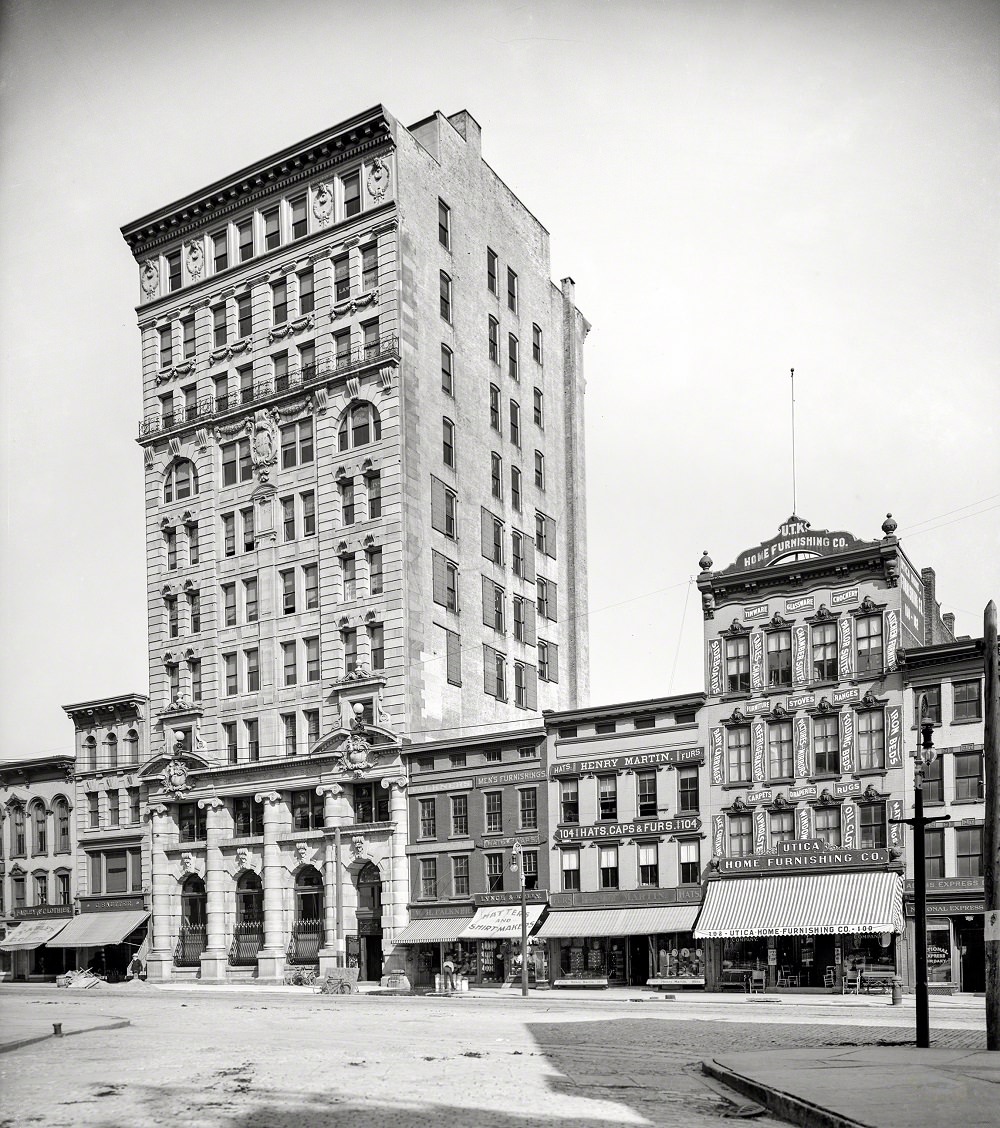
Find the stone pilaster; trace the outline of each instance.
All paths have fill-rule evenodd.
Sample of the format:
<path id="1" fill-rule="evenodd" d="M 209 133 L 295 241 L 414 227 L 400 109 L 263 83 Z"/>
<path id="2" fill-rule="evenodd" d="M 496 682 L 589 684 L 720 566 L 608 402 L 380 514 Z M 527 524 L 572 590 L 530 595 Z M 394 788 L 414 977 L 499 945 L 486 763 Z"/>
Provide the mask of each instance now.
<path id="1" fill-rule="evenodd" d="M 405 962 L 402 954 L 395 950 L 395 938 L 405 927 L 408 922 L 409 879 L 406 852 L 408 824 L 405 791 L 407 782 L 404 776 L 384 778 L 380 784 L 390 793 L 390 819 L 393 825 L 390 841 L 390 870 L 388 905 L 383 907 L 383 950 L 384 954 L 382 984 L 388 986 L 388 978 L 392 977 L 394 986 L 409 987 L 409 982 L 405 974 Z"/>
<path id="2" fill-rule="evenodd" d="M 280 983 L 284 979 L 285 949 L 282 925 L 283 915 L 283 897 L 281 856 L 278 840 L 283 813 L 282 795 L 274 790 L 256 794 L 255 800 L 264 804 L 264 838 L 262 876 L 264 907 L 264 931 L 263 946 L 258 954 L 258 981 L 268 983 Z"/>
<path id="3" fill-rule="evenodd" d="M 151 804 L 146 812 L 151 824 L 151 946 L 146 962 L 147 980 L 160 981 L 170 979 L 173 968 L 173 927 L 171 904 L 175 883 L 165 849 L 175 829 L 170 808 L 163 804 Z"/>
<path id="4" fill-rule="evenodd" d="M 201 980 L 209 982 L 225 982 L 227 977 L 227 959 L 225 917 L 225 887 L 226 879 L 220 842 L 231 830 L 231 821 L 228 810 L 223 800 L 217 797 L 200 799 L 197 804 L 206 811 L 206 868 L 205 872 L 207 925 L 206 930 L 206 948 L 201 957 Z"/>
<path id="5" fill-rule="evenodd" d="M 324 893 L 324 926 L 323 943 L 319 953 L 319 971 L 322 976 L 346 965 L 344 940 L 337 937 L 338 912 L 337 878 L 340 861 L 332 832 L 336 826 L 345 824 L 348 820 L 345 789 L 339 784 L 320 784 L 316 789 L 324 801 L 324 826 L 328 833 L 324 845 L 323 875 Z"/>

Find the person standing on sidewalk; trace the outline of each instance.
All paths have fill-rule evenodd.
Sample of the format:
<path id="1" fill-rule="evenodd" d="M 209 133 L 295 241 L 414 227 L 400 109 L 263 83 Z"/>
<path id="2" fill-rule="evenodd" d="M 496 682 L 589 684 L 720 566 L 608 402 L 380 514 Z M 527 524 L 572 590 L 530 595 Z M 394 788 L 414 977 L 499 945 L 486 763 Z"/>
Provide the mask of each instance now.
<path id="1" fill-rule="evenodd" d="M 456 990 L 455 972 L 455 966 L 453 953 L 448 952 L 442 965 L 443 979 L 443 990 L 448 991 L 452 991 Z"/>

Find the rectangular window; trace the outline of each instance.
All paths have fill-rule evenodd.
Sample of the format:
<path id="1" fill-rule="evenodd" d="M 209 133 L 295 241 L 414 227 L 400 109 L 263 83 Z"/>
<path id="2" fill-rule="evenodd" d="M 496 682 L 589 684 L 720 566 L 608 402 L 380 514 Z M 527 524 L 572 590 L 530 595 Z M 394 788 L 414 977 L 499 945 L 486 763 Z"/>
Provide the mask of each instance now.
<path id="1" fill-rule="evenodd" d="M 727 736 L 728 770 L 728 782 L 749 782 L 751 778 L 751 735 L 749 726 L 735 726 L 728 729 Z"/>
<path id="2" fill-rule="evenodd" d="M 296 589 L 294 568 L 279 572 L 282 594 L 282 615 L 294 614 L 296 610 Z"/>
<path id="3" fill-rule="evenodd" d="M 444 465 L 453 469 L 456 467 L 455 443 L 455 430 L 454 423 L 446 418 L 442 418 L 442 457 Z"/>
<path id="4" fill-rule="evenodd" d="M 982 877 L 984 873 L 983 834 L 983 826 L 966 828 L 956 828 L 957 877 Z"/>
<path id="5" fill-rule="evenodd" d="M 353 479 L 343 479 L 338 483 L 341 505 L 341 523 L 345 526 L 352 525 L 356 519 L 354 484 Z"/>
<path id="6" fill-rule="evenodd" d="M 293 686 L 297 684 L 297 643 L 292 640 L 281 644 L 283 672 L 283 681 L 285 686 Z"/>
<path id="7" fill-rule="evenodd" d="M 366 477 L 368 519 L 373 520 L 381 518 L 382 510 L 381 476 L 379 472 L 370 472 Z"/>
<path id="8" fill-rule="evenodd" d="M 165 256 L 166 260 L 167 272 L 168 292 L 174 292 L 180 288 L 182 283 L 181 262 L 181 252 L 178 250 L 169 253 Z"/>
<path id="9" fill-rule="evenodd" d="M 519 830 L 530 830 L 537 829 L 538 821 L 537 788 L 524 788 L 519 791 Z"/>
<path id="10" fill-rule="evenodd" d="M 452 685 L 462 686 L 461 661 L 461 647 L 460 636 L 455 632 L 444 629 L 446 652 L 446 671 L 447 682 Z"/>
<path id="11" fill-rule="evenodd" d="M 561 823 L 575 824 L 579 823 L 579 795 L 577 779 L 565 779 L 560 782 L 560 819 Z"/>
<path id="12" fill-rule="evenodd" d="M 454 359 L 452 350 L 442 343 L 441 348 L 441 373 L 442 389 L 448 396 L 454 396 Z"/>
<path id="13" fill-rule="evenodd" d="M 598 776 L 599 816 L 600 821 L 614 821 L 618 818 L 617 797 L 617 777 L 613 775 Z"/>
<path id="14" fill-rule="evenodd" d="M 812 626 L 812 646 L 813 680 L 820 681 L 836 681 L 838 672 L 837 659 L 837 628 L 835 623 L 820 623 Z"/>
<path id="15" fill-rule="evenodd" d="M 335 300 L 339 302 L 346 300 L 350 297 L 351 290 L 350 277 L 350 264 L 348 255 L 342 255 L 334 260 L 334 280 Z"/>
<path id="16" fill-rule="evenodd" d="M 794 777 L 792 721 L 773 722 L 768 728 L 769 774 L 770 780 L 789 779 Z"/>
<path id="17" fill-rule="evenodd" d="M 885 848 L 887 844 L 886 837 L 886 806 L 884 802 L 860 804 L 858 808 L 860 835 L 860 845 L 862 849 Z"/>
<path id="18" fill-rule="evenodd" d="M 868 674 L 881 674 L 883 667 L 883 643 L 882 639 L 883 621 L 881 615 L 859 617 L 856 621 L 857 673 L 859 677 Z"/>
<path id="19" fill-rule="evenodd" d="M 426 899 L 437 898 L 437 860 L 433 858 L 421 858 L 419 863 L 420 881 L 420 896 Z"/>
<path id="20" fill-rule="evenodd" d="M 225 690 L 226 696 L 235 696 L 238 692 L 237 657 L 236 653 L 228 653 L 223 655 Z"/>
<path id="21" fill-rule="evenodd" d="M 254 399 L 254 387 L 253 368 L 252 364 L 239 367 L 237 370 L 237 374 L 239 382 L 240 398 L 240 402 L 244 404 L 252 403 Z"/>
<path id="22" fill-rule="evenodd" d="M 211 240 L 213 257 L 213 271 L 216 275 L 228 268 L 228 229 L 224 228 L 215 232 L 210 236 Z"/>
<path id="23" fill-rule="evenodd" d="M 940 804 L 944 802 L 943 769 L 943 758 L 939 755 L 925 769 L 923 777 L 923 796 L 925 804 Z"/>
<path id="24" fill-rule="evenodd" d="M 252 795 L 234 797 L 233 805 L 234 837 L 242 838 L 263 835 L 263 803 L 255 800 Z"/>
<path id="25" fill-rule="evenodd" d="M 493 497 L 502 500 L 503 493 L 502 488 L 502 459 L 498 453 L 492 451 L 491 456 L 491 492 Z"/>
<path id="26" fill-rule="evenodd" d="M 787 630 L 767 631 L 767 658 L 768 684 L 772 687 L 789 687 L 792 683 L 791 632 Z"/>
<path id="27" fill-rule="evenodd" d="M 542 391 L 536 387 L 533 391 L 533 421 L 540 429 L 544 429 L 544 400 Z"/>
<path id="28" fill-rule="evenodd" d="M 453 795 L 451 799 L 451 834 L 456 837 L 468 835 L 468 797 L 464 795 Z"/>
<path id="29" fill-rule="evenodd" d="M 501 429 L 501 395 L 499 387 L 490 383 L 489 390 L 489 405 L 490 425 L 492 429 L 499 433 Z"/>
<path id="30" fill-rule="evenodd" d="M 657 773 L 654 769 L 636 772 L 637 800 L 637 813 L 639 817 L 656 817 L 658 808 L 657 787 Z"/>
<path id="31" fill-rule="evenodd" d="M 303 565 L 302 572 L 303 584 L 304 606 L 306 610 L 316 609 L 318 605 L 318 566 L 314 564 Z"/>
<path id="32" fill-rule="evenodd" d="M 639 843 L 638 851 L 639 887 L 657 887 L 659 883 L 658 860 L 658 847 L 656 843 Z"/>
<path id="33" fill-rule="evenodd" d="M 243 339 L 252 335 L 252 296 L 247 293 L 237 296 L 237 318 L 238 338 Z"/>
<path id="34" fill-rule="evenodd" d="M 562 849 L 562 891 L 567 892 L 574 892 L 580 890 L 580 849 Z"/>
<path id="35" fill-rule="evenodd" d="M 199 528 L 196 522 L 187 525 L 188 555 L 188 562 L 191 566 L 199 564 L 200 550 Z"/>
<path id="36" fill-rule="evenodd" d="M 814 771 L 818 774 L 840 774 L 840 755 L 839 718 L 835 716 L 817 716 L 813 718 L 813 737 Z"/>
<path id="37" fill-rule="evenodd" d="M 280 234 L 280 222 L 279 209 L 275 207 L 267 210 L 263 214 L 265 250 L 273 250 L 280 246 L 281 241 Z"/>
<path id="38" fill-rule="evenodd" d="M 982 701 L 982 681 L 976 680 L 954 682 L 953 721 L 957 722 L 979 720 L 983 718 Z"/>
<path id="39" fill-rule="evenodd" d="M 281 498 L 283 538 L 285 542 L 295 541 L 296 537 L 296 518 L 295 501 L 294 497 Z"/>
<path id="40" fill-rule="evenodd" d="M 440 315 L 446 322 L 451 323 L 452 315 L 452 281 L 449 275 L 443 271 L 439 271 L 439 309 Z"/>
<path id="41" fill-rule="evenodd" d="M 298 274 L 298 290 L 299 314 L 303 316 L 313 312 L 315 304 L 315 286 L 314 273 L 311 268 Z"/>
<path id="42" fill-rule="evenodd" d="M 438 204 L 438 231 L 439 243 L 446 249 L 451 249 L 450 207 L 439 197 Z"/>
<path id="43" fill-rule="evenodd" d="M 383 556 L 381 548 L 374 548 L 366 551 L 369 577 L 369 594 L 374 596 L 383 593 Z"/>
<path id="44" fill-rule="evenodd" d="M 924 837 L 925 855 L 925 877 L 933 879 L 945 878 L 944 835 L 944 829 L 938 829 L 926 828 Z"/>
<path id="45" fill-rule="evenodd" d="M 304 639 L 306 658 L 306 682 L 313 682 L 319 681 L 320 677 L 320 658 L 319 639 L 315 637 Z"/>
<path id="46" fill-rule="evenodd" d="M 344 200 L 344 217 L 349 218 L 361 212 L 360 172 L 342 177 Z"/>
<path id="47" fill-rule="evenodd" d="M 308 231 L 307 198 L 303 195 L 290 200 L 290 206 L 291 232 L 292 238 L 296 240 L 305 236 Z"/>
<path id="48" fill-rule="evenodd" d="M 180 842 L 200 841 L 206 840 L 207 835 L 207 813 L 195 802 L 178 803 L 177 816 Z"/>
<path id="49" fill-rule="evenodd" d="M 357 583 L 356 560 L 355 553 L 344 554 L 340 559 L 343 585 L 342 596 L 345 603 L 357 599 Z"/>
<path id="50" fill-rule="evenodd" d="M 424 839 L 432 839 L 437 837 L 436 820 L 436 800 L 432 797 L 418 800 L 419 816 L 419 838 Z"/>
<path id="51" fill-rule="evenodd" d="M 323 798 L 316 794 L 315 790 L 292 791 L 290 799 L 293 830 L 311 830 L 322 829 L 324 825 L 323 808 Z"/>
<path id="52" fill-rule="evenodd" d="M 498 267 L 498 256 L 491 248 L 487 247 L 487 281 L 489 291 L 495 295 L 499 296 Z"/>
<path id="53" fill-rule="evenodd" d="M 223 622 L 224 626 L 235 626 L 237 622 L 236 583 L 222 585 L 223 606 L 224 614 Z"/>
<path id="54" fill-rule="evenodd" d="M 600 889 L 617 889 L 619 885 L 618 862 L 618 846 L 601 846 L 599 850 Z"/>
<path id="55" fill-rule="evenodd" d="M 296 755 L 297 751 L 297 718 L 295 713 L 281 715 L 282 722 L 284 737 L 284 748 L 286 757 L 292 757 Z"/>
<path id="56" fill-rule="evenodd" d="M 287 279 L 281 279 L 271 284 L 272 306 L 272 324 L 277 325 L 284 324 L 288 318 Z"/>
<path id="57" fill-rule="evenodd" d="M 538 889 L 538 852 L 535 850 L 523 850 L 521 855 L 522 865 L 522 871 L 524 879 L 524 886 L 526 890 Z"/>
<path id="58" fill-rule="evenodd" d="M 193 317 L 189 317 L 182 320 L 181 324 L 182 328 L 182 338 L 183 358 L 188 359 L 194 357 L 196 349 L 195 328 L 195 321 Z"/>
<path id="59" fill-rule="evenodd" d="M 511 466 L 511 501 L 513 509 L 517 512 L 521 512 L 522 506 L 521 473 L 520 469 L 515 466 Z"/>
<path id="60" fill-rule="evenodd" d="M 942 703 L 941 684 L 918 687 L 914 690 L 914 715 L 920 724 L 920 715 L 921 699 L 926 698 L 926 720 L 937 725 L 942 724 Z"/>
<path id="61" fill-rule="evenodd" d="M 385 661 L 384 632 L 384 625 L 377 624 L 368 624 L 367 629 L 370 653 L 370 663 L 373 670 L 378 671 L 384 669 Z"/>
<path id="62" fill-rule="evenodd" d="M 244 651 L 246 674 L 246 686 L 247 692 L 256 692 L 260 690 L 259 652 L 257 648 L 252 648 Z"/>
<path id="63" fill-rule="evenodd" d="M 837 805 L 827 807 L 816 807 L 815 812 L 815 831 L 816 837 L 832 847 L 838 847 L 842 845 L 841 830 L 841 808 Z"/>
<path id="64" fill-rule="evenodd" d="M 453 611 L 457 611 L 459 607 L 458 596 L 458 565 L 440 554 L 432 551 L 433 591 L 433 601 Z"/>
<path id="65" fill-rule="evenodd" d="M 678 843 L 679 877 L 681 885 L 692 885 L 700 883 L 700 842 L 696 839 L 683 840 Z"/>
<path id="66" fill-rule="evenodd" d="M 510 441 L 516 446 L 520 447 L 520 407 L 516 400 L 511 399 L 509 402 L 509 415 Z"/>
<path id="67" fill-rule="evenodd" d="M 161 369 L 169 367 L 172 362 L 172 327 L 168 325 L 159 329 L 159 365 Z"/>
<path id="68" fill-rule="evenodd" d="M 341 630 L 341 638 L 344 649 L 345 661 L 345 669 L 348 674 L 356 668 L 357 662 L 357 631 L 354 627 Z"/>
<path id="69" fill-rule="evenodd" d="M 752 815 L 731 816 L 729 818 L 729 857 L 745 857 L 753 854 Z"/>
<path id="70" fill-rule="evenodd" d="M 510 311 L 517 313 L 518 303 L 518 278 L 514 270 L 509 267 L 507 269 L 507 304 Z"/>
<path id="71" fill-rule="evenodd" d="M 544 455 L 537 449 L 534 453 L 534 485 L 540 490 L 545 490 L 545 480 Z"/>
<path id="72" fill-rule="evenodd" d="M 491 316 L 488 319 L 488 350 L 489 360 L 495 364 L 499 364 L 499 322 Z"/>
<path id="73" fill-rule="evenodd" d="M 201 620 L 200 593 L 196 591 L 190 591 L 187 596 L 189 615 L 189 627 L 191 633 L 199 633 L 201 629 Z"/>
<path id="74" fill-rule="evenodd" d="M 311 748 L 319 739 L 320 730 L 319 723 L 319 710 L 305 710 L 304 717 L 306 722 L 307 738 L 307 748 Z"/>
<path id="75" fill-rule="evenodd" d="M 469 856 L 461 856 L 452 858 L 452 892 L 457 897 L 467 897 L 470 893 L 469 866 Z"/>
<path id="76" fill-rule="evenodd" d="M 532 357 L 535 362 L 539 364 L 543 364 L 542 329 L 536 324 L 532 324 Z"/>
<path id="77" fill-rule="evenodd" d="M 503 891 L 504 868 L 504 854 L 486 854 L 486 869 L 488 892 L 494 893 Z"/>
<path id="78" fill-rule="evenodd" d="M 224 347 L 227 342 L 227 313 L 226 306 L 223 304 L 212 308 L 213 328 L 213 347 L 216 348 Z"/>
<path id="79" fill-rule="evenodd" d="M 970 800 L 980 800 L 984 798 L 984 781 L 983 774 L 984 758 L 981 750 L 971 752 L 955 752 L 954 757 L 955 789 L 955 799 Z"/>
<path id="80" fill-rule="evenodd" d="M 168 637 L 173 638 L 178 637 L 179 631 L 179 626 L 178 605 L 176 596 L 169 596 L 164 599 L 166 607 L 168 628 Z"/>
<path id="81" fill-rule="evenodd" d="M 377 248 L 374 244 L 363 248 L 361 252 L 361 270 L 362 292 L 372 292 L 378 284 L 378 267 Z"/>
<path id="82" fill-rule="evenodd" d="M 307 537 L 316 535 L 316 513 L 315 492 L 310 490 L 300 494 L 300 502 L 302 518 L 303 536 Z"/>
<path id="83" fill-rule="evenodd" d="M 860 770 L 882 769 L 885 767 L 885 749 L 884 714 L 882 710 L 875 709 L 857 713 L 857 728 Z"/>
<path id="84" fill-rule="evenodd" d="M 698 767 L 677 768 L 678 790 L 678 811 L 683 812 L 696 812 L 700 810 Z"/>
<path id="85" fill-rule="evenodd" d="M 485 833 L 502 833 L 502 791 L 484 793 L 485 813 Z"/>
<path id="86" fill-rule="evenodd" d="M 518 339 L 512 334 L 508 334 L 508 375 L 515 381 L 519 379 L 519 354 Z"/>
<path id="87" fill-rule="evenodd" d="M 790 842 L 795 839 L 794 811 L 771 811 L 770 816 L 770 831 L 771 851 L 776 851 L 779 843 Z"/>

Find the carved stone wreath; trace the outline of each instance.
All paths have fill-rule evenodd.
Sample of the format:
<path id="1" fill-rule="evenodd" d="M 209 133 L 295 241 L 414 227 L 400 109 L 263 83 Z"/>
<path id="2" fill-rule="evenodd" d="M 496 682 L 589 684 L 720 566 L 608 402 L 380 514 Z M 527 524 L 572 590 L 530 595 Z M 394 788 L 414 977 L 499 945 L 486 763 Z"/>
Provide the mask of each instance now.
<path id="1" fill-rule="evenodd" d="M 334 206 L 334 193 L 332 184 L 325 183 L 319 185 L 315 192 L 313 203 L 313 211 L 319 223 L 323 226 L 327 225 L 332 218 Z"/>
<path id="2" fill-rule="evenodd" d="M 204 266 L 204 249 L 203 244 L 199 241 L 189 241 L 185 247 L 185 256 L 189 272 L 192 278 L 199 278 L 203 272 Z"/>
<path id="3" fill-rule="evenodd" d="M 159 279 L 159 271 L 157 265 L 151 260 L 146 260 L 142 265 L 140 273 L 140 280 L 142 289 L 148 299 L 152 297 L 157 293 Z"/>
<path id="4" fill-rule="evenodd" d="M 377 156 L 372 161 L 367 180 L 368 189 L 375 202 L 381 202 L 384 198 L 389 185 L 390 178 L 389 167 L 381 157 Z"/>

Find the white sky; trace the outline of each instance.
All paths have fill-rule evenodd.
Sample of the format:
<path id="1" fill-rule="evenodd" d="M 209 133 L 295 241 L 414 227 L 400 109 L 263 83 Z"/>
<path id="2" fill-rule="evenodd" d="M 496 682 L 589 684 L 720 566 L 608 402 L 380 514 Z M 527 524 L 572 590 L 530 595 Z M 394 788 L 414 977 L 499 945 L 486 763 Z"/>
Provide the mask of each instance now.
<path id="1" fill-rule="evenodd" d="M 999 5 L 987 2 L 748 0 L 491 3 L 213 0 L 7 0 L 1 5 L 0 374 L 1 759 L 72 748 L 62 704 L 147 688 L 142 458 L 134 439 L 141 408 L 136 272 L 118 227 L 163 204 L 380 101 L 406 125 L 434 111 L 469 110 L 483 126 L 485 157 L 552 233 L 552 278 L 575 277 L 578 303 L 594 326 L 586 351 L 592 682 L 594 704 L 701 689 L 701 601 L 689 582 L 706 547 L 719 568 L 770 535 L 792 510 L 788 368 L 796 367 L 798 513 L 819 528 L 842 528 L 872 540 L 891 509 L 913 563 L 937 569 L 939 597 L 962 633 L 981 634 L 983 605 L 1000 594 L 998 239 Z"/>

